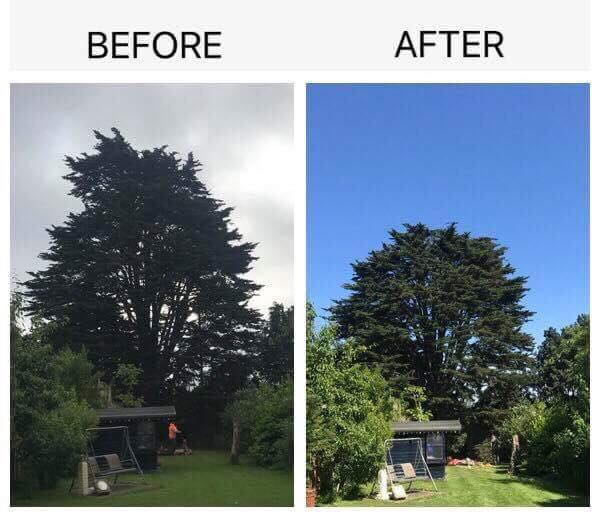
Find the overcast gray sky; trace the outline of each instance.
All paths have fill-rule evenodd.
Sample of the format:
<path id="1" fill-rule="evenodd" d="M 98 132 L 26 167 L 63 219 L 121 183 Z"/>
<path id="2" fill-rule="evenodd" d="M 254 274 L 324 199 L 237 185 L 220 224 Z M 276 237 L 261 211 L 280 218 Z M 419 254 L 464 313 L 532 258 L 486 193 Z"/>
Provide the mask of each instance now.
<path id="1" fill-rule="evenodd" d="M 11 271 L 20 281 L 27 278 L 26 272 L 46 267 L 37 255 L 48 247 L 49 241 L 45 228 L 63 222 L 68 211 L 81 211 L 81 203 L 67 194 L 70 184 L 61 178 L 66 172 L 63 156 L 91 152 L 94 143 L 93 128 L 109 135 L 111 126 L 117 127 L 136 150 L 166 145 L 184 155 L 191 150 L 204 166 L 200 178 L 217 198 L 234 207 L 232 220 L 247 241 L 259 242 L 255 254 L 258 258 L 249 277 L 264 286 L 252 304 L 264 313 L 273 301 L 293 304 L 293 89 L 291 85 L 259 85 L 213 84 L 201 85 L 13 84 L 11 88 Z"/>

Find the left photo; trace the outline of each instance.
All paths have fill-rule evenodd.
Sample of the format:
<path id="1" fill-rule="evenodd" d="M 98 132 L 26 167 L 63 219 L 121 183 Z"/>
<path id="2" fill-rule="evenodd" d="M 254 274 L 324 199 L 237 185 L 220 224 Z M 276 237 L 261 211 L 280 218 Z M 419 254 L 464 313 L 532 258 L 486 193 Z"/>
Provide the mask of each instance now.
<path id="1" fill-rule="evenodd" d="M 293 119 L 293 84 L 22 84 L 11 84 L 11 306 L 10 316 L 11 366 L 10 461 L 12 506 L 293 506 L 293 497 Z"/>

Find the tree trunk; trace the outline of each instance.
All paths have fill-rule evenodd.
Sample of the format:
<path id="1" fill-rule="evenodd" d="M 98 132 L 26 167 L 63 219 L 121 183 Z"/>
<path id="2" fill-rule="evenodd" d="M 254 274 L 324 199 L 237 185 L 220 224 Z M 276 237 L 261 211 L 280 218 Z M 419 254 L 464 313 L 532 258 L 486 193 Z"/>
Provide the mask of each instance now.
<path id="1" fill-rule="evenodd" d="M 232 441 L 231 448 L 230 463 L 235 465 L 239 464 L 239 458 L 240 436 L 240 427 L 239 418 L 234 417 L 232 423 Z"/>
<path id="2" fill-rule="evenodd" d="M 517 456 L 520 444 L 519 443 L 519 438 L 517 434 L 514 434 L 512 441 L 512 448 L 508 472 L 511 476 L 516 473 L 517 465 Z"/>

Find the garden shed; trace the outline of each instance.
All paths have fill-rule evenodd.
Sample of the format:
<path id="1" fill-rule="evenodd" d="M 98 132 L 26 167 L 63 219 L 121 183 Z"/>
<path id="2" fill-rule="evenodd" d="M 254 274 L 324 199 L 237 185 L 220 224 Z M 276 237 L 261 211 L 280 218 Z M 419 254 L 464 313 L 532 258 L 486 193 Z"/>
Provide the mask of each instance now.
<path id="1" fill-rule="evenodd" d="M 399 422 L 392 422 L 391 427 L 395 438 L 419 438 L 422 442 L 422 449 L 425 453 L 424 458 L 434 479 L 445 479 L 446 453 L 446 433 L 461 432 L 462 428 L 461 424 L 459 420 L 433 420 L 420 422 L 413 421 Z"/>
<path id="2" fill-rule="evenodd" d="M 120 426 L 127 426 L 132 448 L 143 471 L 156 469 L 158 465 L 158 450 L 160 446 L 159 433 L 159 426 L 167 427 L 169 421 L 177 415 L 174 406 L 161 406 L 159 407 L 112 408 L 101 409 L 97 411 L 99 422 L 98 426 L 105 428 Z M 97 455 L 114 453 L 119 450 L 120 443 L 116 443 L 122 438 L 116 433 L 103 433 L 93 437 L 93 446 Z"/>

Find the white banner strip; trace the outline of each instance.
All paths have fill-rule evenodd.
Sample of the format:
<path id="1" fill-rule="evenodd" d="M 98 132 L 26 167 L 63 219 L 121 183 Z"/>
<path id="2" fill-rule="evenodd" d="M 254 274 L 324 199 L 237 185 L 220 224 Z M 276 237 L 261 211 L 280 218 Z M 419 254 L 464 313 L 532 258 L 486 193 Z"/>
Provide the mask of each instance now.
<path id="1" fill-rule="evenodd" d="M 284 1 L 268 0 L 203 2 L 151 0 L 104 0 L 100 2 L 86 2 L 78 0 L 11 0 L 11 70 L 16 71 L 140 70 L 283 71 L 552 71 L 588 71 L 590 62 L 590 0 L 505 0 L 498 2 L 475 0 L 422 0 L 418 2 L 375 0 L 360 2 L 312 0 Z"/>

